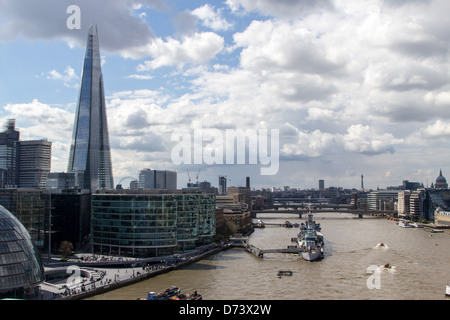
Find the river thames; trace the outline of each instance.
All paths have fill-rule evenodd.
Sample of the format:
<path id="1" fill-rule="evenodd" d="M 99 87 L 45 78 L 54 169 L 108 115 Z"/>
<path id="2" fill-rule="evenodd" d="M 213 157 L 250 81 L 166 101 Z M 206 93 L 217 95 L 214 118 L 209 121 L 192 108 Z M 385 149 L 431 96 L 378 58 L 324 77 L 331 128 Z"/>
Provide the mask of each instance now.
<path id="1" fill-rule="evenodd" d="M 148 291 L 160 292 L 172 285 L 176 285 L 185 293 L 190 293 L 196 290 L 202 295 L 204 300 L 387 300 L 395 299 L 404 300 L 445 300 L 445 287 L 450 281 L 450 230 L 445 229 L 443 233 L 431 233 L 422 228 L 401 228 L 394 221 L 368 217 L 359 219 L 350 214 L 338 213 L 319 213 L 314 215 L 316 222 L 321 224 L 325 242 L 325 256 L 323 260 L 312 262 L 304 261 L 298 254 L 267 254 L 261 259 L 243 249 L 232 249 L 224 251 L 177 270 L 122 288 L 89 298 L 89 300 L 135 300 L 140 297 L 145 297 Z M 261 249 L 277 249 L 292 245 L 291 238 L 296 237 L 300 229 L 268 226 L 263 229 L 257 229 L 249 238 L 249 243 Z M 306 221 L 291 215 L 278 215 L 275 219 L 259 213 L 257 217 L 268 223 L 284 223 L 287 219 L 292 223 L 300 223 Z M 292 276 L 277 277 L 278 270 L 289 270 L 293 272 Z M 387 263 L 391 265 L 391 269 L 382 268 Z M 384 247 L 376 246 L 383 242 Z M 372 272 L 378 267 L 377 272 Z"/>

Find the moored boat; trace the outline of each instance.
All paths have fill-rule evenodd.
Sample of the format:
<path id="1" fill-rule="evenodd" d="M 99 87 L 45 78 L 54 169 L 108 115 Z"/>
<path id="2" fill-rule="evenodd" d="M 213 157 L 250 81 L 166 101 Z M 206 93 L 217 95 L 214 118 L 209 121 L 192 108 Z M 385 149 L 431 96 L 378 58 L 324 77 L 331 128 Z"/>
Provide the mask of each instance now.
<path id="1" fill-rule="evenodd" d="M 202 300 L 202 295 L 198 294 L 197 290 L 195 290 L 193 294 L 188 295 L 181 293 L 181 289 L 175 286 L 171 286 L 171 287 L 162 292 L 158 294 L 154 292 L 148 292 L 148 293 L 147 297 L 143 298 L 139 298 L 136 300 Z"/>
<path id="2" fill-rule="evenodd" d="M 401 218 L 398 222 L 398 226 L 405 228 L 410 228 L 412 227 L 409 222 L 409 221 L 402 219 Z"/>
<path id="3" fill-rule="evenodd" d="M 446 287 L 446 291 L 445 295 L 448 297 L 450 297 L 450 284 L 447 284 Z"/>
<path id="4" fill-rule="evenodd" d="M 175 286 L 171 286 L 171 287 L 160 293 L 159 294 L 155 292 L 148 292 L 147 297 L 138 299 L 139 300 L 167 300 L 175 296 L 180 293 L 180 289 L 179 288 Z"/>
<path id="5" fill-rule="evenodd" d="M 301 251 L 303 259 L 310 261 L 314 261 L 323 258 L 324 254 L 324 245 L 323 236 L 321 232 L 320 234 L 321 229 L 320 224 L 316 224 L 314 220 L 312 219 L 313 215 L 309 214 L 306 222 L 301 224 L 300 232 L 297 238 L 297 244 Z"/>
<path id="6" fill-rule="evenodd" d="M 170 300 L 202 300 L 202 295 L 198 294 L 197 290 L 195 290 L 194 293 L 190 294 L 191 295 L 186 295 L 180 292 L 175 296 L 170 298 Z"/>
<path id="7" fill-rule="evenodd" d="M 194 293 L 189 296 L 188 296 L 187 300 L 202 300 L 202 295 L 198 294 L 196 290 L 195 289 Z"/>
<path id="8" fill-rule="evenodd" d="M 416 222 L 414 222 L 409 224 L 411 225 L 409 226 L 417 228 L 421 228 L 425 227 L 423 225 Z"/>

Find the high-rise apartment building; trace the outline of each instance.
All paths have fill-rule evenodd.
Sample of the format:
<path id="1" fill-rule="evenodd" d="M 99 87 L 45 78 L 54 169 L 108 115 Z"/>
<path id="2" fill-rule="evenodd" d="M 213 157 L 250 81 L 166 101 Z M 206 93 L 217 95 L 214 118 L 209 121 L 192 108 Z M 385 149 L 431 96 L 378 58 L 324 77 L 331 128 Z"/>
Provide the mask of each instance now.
<path id="1" fill-rule="evenodd" d="M 98 189 L 113 189 L 113 177 L 108 129 L 107 124 L 106 108 L 99 45 L 98 34 L 96 25 L 92 24 L 89 31 L 80 92 L 74 126 L 68 166 L 68 172 L 74 172 L 78 173 L 80 188 L 94 191 Z"/>

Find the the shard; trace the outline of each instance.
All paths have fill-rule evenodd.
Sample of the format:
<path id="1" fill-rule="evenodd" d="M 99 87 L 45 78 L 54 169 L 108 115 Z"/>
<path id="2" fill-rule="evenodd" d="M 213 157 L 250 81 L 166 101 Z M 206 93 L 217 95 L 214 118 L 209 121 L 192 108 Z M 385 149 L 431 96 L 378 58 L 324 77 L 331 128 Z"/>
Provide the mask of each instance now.
<path id="1" fill-rule="evenodd" d="M 90 26 L 85 57 L 79 98 L 73 131 L 73 135 L 68 164 L 68 172 L 73 172 L 77 173 L 78 179 L 78 184 L 81 189 L 88 189 L 92 191 L 99 189 L 113 189 L 113 178 L 110 147 L 107 120 L 101 61 L 99 46 L 98 34 L 96 25 L 93 24 Z"/>

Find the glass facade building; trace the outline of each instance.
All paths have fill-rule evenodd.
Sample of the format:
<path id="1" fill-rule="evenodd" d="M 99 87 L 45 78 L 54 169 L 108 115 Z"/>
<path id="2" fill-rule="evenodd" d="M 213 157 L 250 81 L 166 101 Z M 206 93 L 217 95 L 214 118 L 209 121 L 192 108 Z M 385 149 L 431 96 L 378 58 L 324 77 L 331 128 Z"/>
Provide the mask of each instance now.
<path id="1" fill-rule="evenodd" d="M 31 239 L 29 234 L 23 225 L 8 211 L 2 206 L 0 206 L 0 298 L 29 298 L 37 296 L 39 289 L 38 285 L 44 280 L 44 272 L 39 254 Z"/>
<path id="2" fill-rule="evenodd" d="M 6 130 L 4 132 L 0 132 L 0 188 L 13 188 L 18 186 L 18 166 L 17 162 L 18 152 L 18 144 L 20 136 L 20 132 L 15 129 L 15 119 L 9 119 L 5 127 Z"/>
<path id="3" fill-rule="evenodd" d="M 88 37 L 86 53 L 84 63 L 80 93 L 75 121 L 73 131 L 73 135 L 69 158 L 68 168 L 67 172 L 78 172 L 78 181 L 80 189 L 88 189 L 92 191 L 99 189 L 113 189 L 113 178 L 108 128 L 107 124 L 106 107 L 103 82 L 97 27 L 93 24 L 90 28 Z"/>
<path id="4" fill-rule="evenodd" d="M 91 234 L 94 253 L 103 254 L 110 254 L 137 257 L 151 257 L 171 255 L 177 252 L 195 249 L 197 246 L 212 243 L 215 235 L 215 196 L 210 194 L 193 193 L 162 193 L 155 191 L 151 192 L 128 190 L 116 190 L 118 191 L 104 192 L 100 191 L 92 195 L 91 204 Z"/>
<path id="5" fill-rule="evenodd" d="M 47 174 L 50 173 L 51 167 L 51 156 L 52 142 L 45 140 L 19 141 L 19 156 L 18 160 L 19 166 L 19 188 L 38 188 L 45 189 L 47 185 Z"/>
<path id="6" fill-rule="evenodd" d="M 48 208 L 46 191 L 41 189 L 4 189 L 0 191 L 0 204 L 17 218 L 20 222 L 28 231 L 33 242 L 39 249 L 43 249 L 45 247 L 48 236 L 48 212 Z"/>

